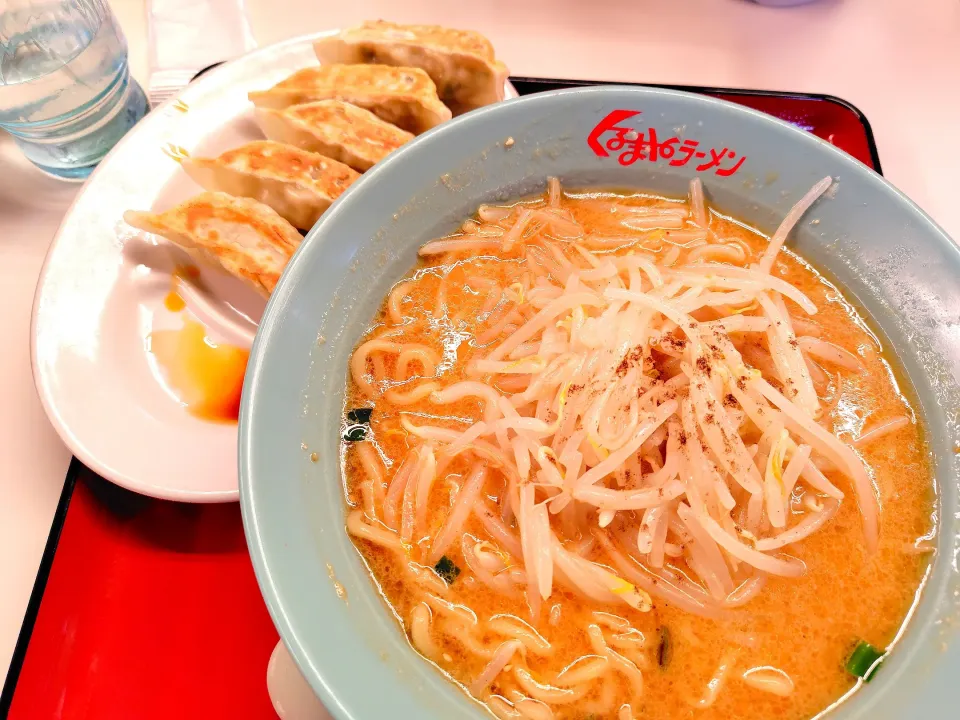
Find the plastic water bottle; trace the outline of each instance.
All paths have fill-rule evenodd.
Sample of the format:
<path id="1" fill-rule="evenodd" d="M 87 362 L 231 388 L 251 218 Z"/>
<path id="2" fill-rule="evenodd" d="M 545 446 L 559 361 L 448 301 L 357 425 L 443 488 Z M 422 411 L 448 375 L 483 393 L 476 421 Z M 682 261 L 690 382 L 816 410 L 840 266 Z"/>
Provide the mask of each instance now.
<path id="1" fill-rule="evenodd" d="M 106 0 L 0 0 L 0 128 L 7 130 L 28 158 L 43 171 L 64 179 L 84 179 L 102 158 L 130 128 L 146 114 L 149 106 L 142 89 L 129 74 L 126 41 Z"/>

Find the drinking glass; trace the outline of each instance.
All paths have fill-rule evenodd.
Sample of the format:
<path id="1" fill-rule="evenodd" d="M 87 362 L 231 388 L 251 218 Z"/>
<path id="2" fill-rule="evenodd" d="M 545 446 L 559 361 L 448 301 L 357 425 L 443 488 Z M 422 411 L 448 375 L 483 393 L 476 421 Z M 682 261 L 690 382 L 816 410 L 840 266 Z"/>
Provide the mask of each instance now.
<path id="1" fill-rule="evenodd" d="M 28 159 L 45 172 L 65 180 L 86 178 L 101 159 L 131 127 L 145 115 L 149 107 L 143 90 L 129 74 L 126 40 L 108 4 L 103 0 L 0 0 L 0 128 L 9 132 Z"/>

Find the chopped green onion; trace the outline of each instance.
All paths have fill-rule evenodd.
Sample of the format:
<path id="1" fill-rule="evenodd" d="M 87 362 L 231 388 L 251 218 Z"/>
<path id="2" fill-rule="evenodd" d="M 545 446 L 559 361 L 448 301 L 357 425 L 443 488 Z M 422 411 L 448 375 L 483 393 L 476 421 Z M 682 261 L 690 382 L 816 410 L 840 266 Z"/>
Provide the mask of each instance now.
<path id="1" fill-rule="evenodd" d="M 444 554 L 434 567 L 434 569 L 441 578 L 449 585 L 453 583 L 462 570 Z"/>
<path id="2" fill-rule="evenodd" d="M 350 425 L 346 427 L 343 436 L 343 440 L 349 442 L 356 442 L 363 441 L 369 428 L 367 425 Z"/>
<path id="3" fill-rule="evenodd" d="M 350 424 L 369 424 L 372 414 L 373 408 L 357 408 L 349 411 L 347 414 L 347 419 Z"/>
<path id="4" fill-rule="evenodd" d="M 881 651 L 875 648 L 867 642 L 860 640 L 853 651 L 848 660 L 845 667 L 848 672 L 869 682 L 880 665 L 885 654 L 885 651 Z"/>
<path id="5" fill-rule="evenodd" d="M 665 626 L 660 628 L 660 640 L 658 645 L 657 654 L 658 664 L 661 669 L 665 669 L 672 658 L 673 650 L 670 633 L 669 629 Z"/>
<path id="6" fill-rule="evenodd" d="M 363 441 L 366 437 L 367 433 L 370 429 L 369 424 L 372 414 L 373 408 L 357 408 L 347 412 L 347 424 L 343 434 L 343 440 L 347 442 L 356 442 Z"/>

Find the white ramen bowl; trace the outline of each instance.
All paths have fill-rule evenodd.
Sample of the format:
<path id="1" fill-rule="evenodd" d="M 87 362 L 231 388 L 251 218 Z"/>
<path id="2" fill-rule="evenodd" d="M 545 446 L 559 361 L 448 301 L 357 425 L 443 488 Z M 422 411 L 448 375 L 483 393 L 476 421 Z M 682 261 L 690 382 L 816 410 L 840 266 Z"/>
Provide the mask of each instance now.
<path id="1" fill-rule="evenodd" d="M 831 278 L 866 311 L 907 374 L 928 432 L 939 507 L 938 550 L 916 610 L 875 681 L 852 693 L 830 716 L 840 718 L 950 717 L 960 702 L 960 647 L 948 630 L 958 617 L 957 573 L 951 564 L 958 549 L 957 411 L 960 406 L 960 254 L 954 244 L 921 210 L 878 175 L 844 153 L 809 134 L 753 110 L 700 96 L 658 89 L 607 87 L 554 92 L 512 101 L 470 113 L 421 136 L 369 171 L 327 212 L 292 259 L 265 312 L 248 366 L 240 419 L 240 486 L 245 528 L 258 579 L 272 615 L 300 670 L 334 717 L 345 720 L 391 717 L 424 720 L 490 716 L 435 668 L 413 651 L 346 533 L 338 437 L 350 354 L 392 285 L 414 265 L 419 245 L 453 230 L 480 205 L 543 191 L 547 176 L 558 176 L 564 185 L 642 188 L 669 196 L 684 196 L 691 178 L 701 176 L 713 206 L 762 229 L 772 230 L 790 207 L 819 179 L 830 174 L 837 182 L 836 195 L 816 207 L 817 224 L 803 223 L 793 234 L 792 246 Z M 650 138 L 654 129 L 659 140 L 655 159 L 636 157 L 629 143 Z"/>

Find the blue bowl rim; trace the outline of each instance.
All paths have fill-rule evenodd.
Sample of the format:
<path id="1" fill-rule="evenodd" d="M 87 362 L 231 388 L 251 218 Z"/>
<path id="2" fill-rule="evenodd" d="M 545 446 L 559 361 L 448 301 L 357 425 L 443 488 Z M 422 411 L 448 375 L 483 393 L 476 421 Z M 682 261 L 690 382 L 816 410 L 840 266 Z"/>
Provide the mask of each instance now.
<path id="1" fill-rule="evenodd" d="M 296 664 L 329 712 L 340 720 L 364 720 L 350 715 L 338 700 L 338 691 L 327 684 L 319 670 L 313 666 L 293 620 L 287 611 L 273 575 L 266 561 L 264 539 L 260 533 L 251 473 L 256 452 L 251 430 L 257 410 L 257 393 L 271 336 L 275 333 L 299 283 L 304 281 L 301 261 L 304 254 L 310 252 L 311 241 L 321 232 L 325 224 L 345 213 L 352 213 L 366 187 L 438 137 L 457 132 L 508 106 L 554 102 L 554 98 L 569 96 L 587 97 L 626 92 L 643 99 L 678 98 L 704 106 L 727 110 L 773 126 L 815 151 L 829 153 L 852 172 L 868 175 L 873 183 L 894 194 L 902 204 L 927 226 L 930 234 L 953 251 L 956 263 L 960 264 L 960 246 L 921 208 L 888 180 L 842 150 L 806 131 L 763 112 L 727 101 L 694 93 L 651 86 L 625 85 L 603 85 L 554 90 L 513 99 L 479 109 L 438 126 L 410 141 L 369 170 L 339 198 L 308 233 L 288 264 L 266 306 L 249 358 L 240 408 L 238 454 L 240 501 L 245 533 L 256 577 L 271 617 Z M 941 511 L 938 496 L 937 515 Z"/>

